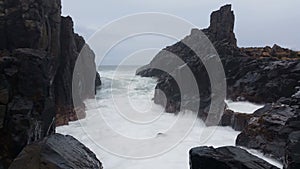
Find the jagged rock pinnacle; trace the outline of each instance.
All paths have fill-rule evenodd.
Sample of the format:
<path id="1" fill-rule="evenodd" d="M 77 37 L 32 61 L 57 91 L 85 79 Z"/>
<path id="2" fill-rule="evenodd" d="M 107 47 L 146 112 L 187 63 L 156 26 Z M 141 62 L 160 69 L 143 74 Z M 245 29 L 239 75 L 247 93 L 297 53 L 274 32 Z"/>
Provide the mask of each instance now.
<path id="1" fill-rule="evenodd" d="M 234 32 L 233 33 L 234 27 L 234 19 L 235 21 L 234 13 L 231 9 L 231 5 L 229 3 L 228 5 L 222 6 L 219 10 L 215 11 L 211 14 L 210 21 L 210 25 L 208 29 L 208 30 L 210 33 L 210 38 L 214 41 L 226 41 L 230 44 L 234 46 L 237 46 L 237 40 L 236 40 Z"/>

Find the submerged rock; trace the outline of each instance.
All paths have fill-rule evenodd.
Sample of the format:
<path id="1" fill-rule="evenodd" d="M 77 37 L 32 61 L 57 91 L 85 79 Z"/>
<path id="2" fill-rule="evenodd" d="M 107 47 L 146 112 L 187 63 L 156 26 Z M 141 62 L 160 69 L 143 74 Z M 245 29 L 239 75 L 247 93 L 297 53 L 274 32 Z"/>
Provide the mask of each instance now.
<path id="1" fill-rule="evenodd" d="M 191 149 L 189 155 L 190 153 L 190 169 L 278 169 L 278 168 L 259 158 L 247 152 L 247 151 L 237 147 L 233 147 L 229 146 L 230 147 L 224 147 L 216 148 L 216 149 L 212 147 L 199 147 Z"/>
<path id="2" fill-rule="evenodd" d="M 95 157 L 97 156 L 86 147 L 74 138 L 70 136 L 64 136 L 59 134 L 55 134 L 47 137 L 40 141 L 27 146 L 23 150 L 13 162 L 9 168 L 10 169 L 25 169 L 23 168 L 30 169 L 102 169 L 102 165 L 100 161 Z"/>

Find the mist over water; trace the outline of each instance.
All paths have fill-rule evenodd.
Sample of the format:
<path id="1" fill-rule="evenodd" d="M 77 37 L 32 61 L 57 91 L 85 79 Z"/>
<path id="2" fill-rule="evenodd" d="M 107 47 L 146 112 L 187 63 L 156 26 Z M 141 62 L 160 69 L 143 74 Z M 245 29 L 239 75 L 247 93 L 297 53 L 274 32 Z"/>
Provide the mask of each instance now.
<path id="1" fill-rule="evenodd" d="M 113 147 L 129 154 L 139 152 L 139 150 L 151 152 L 153 147 L 148 145 L 145 147 L 136 147 L 128 146 L 126 143 L 120 144 L 119 135 L 130 138 L 139 139 L 144 139 L 151 138 L 159 140 L 156 144 L 168 144 L 168 140 L 174 139 L 172 136 L 164 133 L 171 128 L 174 123 L 178 118 L 190 120 L 193 112 L 186 112 L 176 116 L 173 114 L 164 113 L 163 107 L 153 103 L 154 90 L 156 85 L 156 79 L 134 76 L 136 67 L 123 67 L 116 71 L 116 67 L 110 66 L 102 66 L 100 70 L 101 78 L 103 85 L 97 92 L 96 98 L 97 104 L 90 100 L 86 100 L 87 112 L 87 117 L 82 120 L 70 123 L 70 125 L 56 128 L 58 133 L 72 135 L 92 150 L 103 163 L 105 169 L 151 169 L 155 168 L 174 169 L 189 169 L 189 151 L 191 148 L 204 145 L 217 147 L 224 146 L 231 146 L 235 145 L 235 140 L 239 132 L 235 131 L 229 127 L 217 127 L 213 135 L 206 140 L 200 140 L 201 133 L 215 129 L 212 127 L 206 127 L 202 121 L 197 119 L 190 131 L 175 147 L 159 155 L 150 158 L 136 159 L 121 157 L 122 155 L 110 151 L 103 145 L 108 144 Z M 254 105 L 250 103 L 244 102 L 235 103 L 227 100 L 230 109 L 239 112 L 252 113 L 261 106 Z M 282 167 L 281 164 L 271 159 L 264 157 L 256 151 L 250 151 L 278 167 Z M 138 116 L 140 116 L 147 121 L 139 121 Z M 130 114 L 134 110 L 141 114 Z"/>

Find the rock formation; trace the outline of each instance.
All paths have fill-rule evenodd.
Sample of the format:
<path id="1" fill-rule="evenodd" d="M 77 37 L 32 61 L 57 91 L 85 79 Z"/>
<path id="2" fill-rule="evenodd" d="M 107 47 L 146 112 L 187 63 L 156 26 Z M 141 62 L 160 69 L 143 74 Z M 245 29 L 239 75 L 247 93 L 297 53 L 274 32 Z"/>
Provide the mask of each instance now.
<path id="1" fill-rule="evenodd" d="M 282 97 L 291 97 L 296 91 L 296 87 L 300 85 L 300 65 L 298 57 L 291 56 L 297 52 L 281 48 L 275 45 L 274 49 L 269 52 L 270 56 L 264 55 L 264 52 L 247 52 L 248 49 L 237 47 L 233 31 L 234 23 L 234 16 L 232 11 L 230 5 L 226 5 L 219 10 L 214 12 L 211 16 L 211 25 L 206 29 L 202 30 L 211 41 L 216 49 L 223 64 L 227 80 L 227 98 L 234 100 L 246 100 L 257 103 L 270 103 L 275 102 Z M 180 100 L 180 93 L 173 78 L 166 73 L 156 69 L 148 69 L 148 67 L 167 67 L 171 64 L 169 54 L 165 53 L 171 53 L 181 58 L 193 72 L 198 83 L 200 95 L 202 102 L 202 108 L 199 109 L 200 116 L 210 104 L 210 95 L 209 82 L 206 81 L 208 77 L 203 64 L 194 52 L 182 42 L 195 41 L 195 38 L 202 33 L 198 30 L 194 29 L 191 34 L 179 42 L 164 49 L 155 56 L 151 63 L 137 70 L 138 75 L 150 77 L 157 77 L 159 80 L 156 88 L 164 92 L 167 98 L 167 103 L 161 103 L 160 95 L 156 94 L 154 98 L 155 102 L 162 105 L 166 105 L 166 112 L 175 112 L 179 110 Z M 282 60 L 277 56 L 282 55 L 282 50 L 286 53 L 291 55 L 284 58 L 293 58 Z M 176 71 L 181 65 L 167 71 L 176 76 Z M 188 97 L 193 99 L 193 96 Z"/>
<path id="2" fill-rule="evenodd" d="M 55 132 L 55 125 L 61 125 L 68 124 L 69 121 L 84 117 L 84 107 L 83 100 L 94 96 L 95 92 L 95 84 L 101 85 L 100 76 L 96 74 L 96 67 L 94 61 L 95 56 L 93 52 L 85 43 L 84 39 L 73 31 L 73 20 L 69 17 L 61 17 L 61 0 L 0 0 L 0 137 L 0 168 L 7 168 L 12 161 L 25 146 Z M 80 63 L 82 72 L 73 73 L 76 60 Z M 75 91 L 77 108 L 73 106 L 73 99 L 72 90 Z M 79 117 L 75 114 L 75 110 L 82 110 Z M 73 77 L 77 80 L 72 84 Z M 78 56 L 80 51 L 82 51 L 82 55 Z"/>
<path id="3" fill-rule="evenodd" d="M 219 41 L 228 42 L 228 44 L 233 46 L 236 47 L 237 47 L 237 41 L 235 37 L 234 31 L 234 27 L 235 17 L 233 11 L 231 11 L 231 5 L 224 5 L 226 6 L 222 6 L 218 11 L 215 11 L 211 14 L 210 19 L 210 25 L 208 29 L 207 30 L 203 30 L 209 32 L 211 41 Z"/>
<path id="4" fill-rule="evenodd" d="M 292 56 L 291 55 L 297 52 L 281 48 L 276 45 L 269 52 L 270 56 L 266 57 L 263 52 L 258 53 L 262 56 L 257 56 L 256 52 L 247 52 L 248 49 L 237 47 L 233 31 L 234 23 L 234 16 L 232 11 L 230 5 L 226 5 L 219 10 L 214 12 L 211 16 L 211 25 L 206 29 L 202 30 L 212 42 L 220 57 L 225 71 L 227 82 L 227 98 L 234 100 L 246 100 L 257 103 L 270 103 L 275 102 L 282 97 L 291 97 L 297 91 L 296 87 L 300 85 L 300 67 L 299 58 Z M 181 95 L 174 79 L 168 74 L 157 69 L 153 69 L 148 67 L 166 67 L 173 64 L 169 59 L 170 54 L 165 53 L 171 53 L 181 58 L 193 72 L 194 76 L 198 83 L 201 100 L 199 114 L 205 118 L 205 114 L 210 104 L 211 95 L 210 90 L 210 86 L 207 73 L 203 64 L 194 52 L 182 42 L 189 41 L 197 41 L 194 39 L 202 33 L 198 30 L 194 29 L 191 34 L 179 42 L 164 49 L 155 56 L 151 63 L 137 70 L 138 75 L 150 77 L 158 77 L 158 83 L 156 88 L 163 92 L 167 98 L 166 102 L 161 99 L 161 93 L 156 93 L 154 99 L 155 103 L 164 105 L 167 112 L 175 112 L 180 109 Z M 167 72 L 172 72 L 173 76 L 179 76 L 175 71 L 183 66 L 180 65 Z M 281 59 L 277 57 L 283 53 L 290 55 L 284 57 L 294 59 Z M 190 101 L 194 100 L 192 95 L 188 96 Z"/>
<path id="5" fill-rule="evenodd" d="M 259 158 L 255 156 L 240 148 L 234 147 L 229 147 L 223 147 L 214 149 L 213 147 L 200 147 L 194 148 L 190 150 L 190 169 L 242 169 L 240 168 L 247 169 L 278 169 L 278 168 Z"/>
<path id="6" fill-rule="evenodd" d="M 295 131 L 297 132 L 293 132 L 290 134 L 289 135 L 288 141 L 286 149 L 286 153 L 284 161 L 284 168 L 287 169 L 296 169 L 300 168 L 300 131 Z"/>
<path id="7" fill-rule="evenodd" d="M 23 168 L 30 169 L 102 169 L 102 165 L 100 161 L 96 158 L 95 154 L 86 147 L 71 136 L 64 136 L 59 134 L 55 134 L 47 137 L 40 141 L 30 145 L 26 146 L 23 150 L 14 161 L 8 169 L 25 169 Z"/>
<path id="8" fill-rule="evenodd" d="M 248 126 L 248 124 L 250 120 L 253 116 L 252 114 L 240 113 L 232 111 L 232 110 L 227 109 L 224 111 L 224 115 L 223 113 L 220 123 L 221 126 L 229 126 L 233 128 L 233 129 L 237 131 L 241 131 Z"/>
<path id="9" fill-rule="evenodd" d="M 238 137 L 236 141 L 237 145 L 260 150 L 266 154 L 270 154 L 275 158 L 281 161 L 284 161 L 286 148 L 288 141 L 289 135 L 293 132 L 300 131 L 300 99 L 293 97 L 288 99 L 284 98 L 280 99 L 277 103 L 272 104 L 268 104 L 264 107 L 254 112 L 253 117 L 250 121 L 248 125 L 242 132 Z"/>
<path id="10" fill-rule="evenodd" d="M 209 27 L 201 31 L 196 29 L 192 30 L 190 35 L 174 45 L 167 47 L 157 54 L 149 64 L 137 70 L 137 75 L 148 77 L 155 77 L 158 79 L 154 98 L 154 102 L 165 107 L 166 112 L 174 113 L 187 108 L 179 106 L 193 104 L 199 100 L 193 92 L 187 94 L 180 91 L 177 83 L 174 77 L 182 77 L 181 69 L 187 66 L 190 68 L 198 84 L 198 88 L 200 96 L 200 104 L 199 109 L 194 111 L 198 112 L 199 117 L 205 120 L 211 103 L 212 97 L 217 98 L 216 93 L 211 93 L 210 84 L 206 70 L 201 61 L 195 53 L 185 43 L 187 42 L 198 43 L 197 37 L 201 36 L 202 31 L 207 36 L 217 51 L 223 65 L 226 76 L 227 88 L 227 99 L 236 100 L 245 100 L 256 103 L 266 104 L 266 106 L 251 115 L 241 113 L 237 113 L 227 109 L 220 103 L 219 110 L 224 111 L 223 117 L 219 117 L 221 126 L 230 126 L 234 129 L 242 132 L 237 139 L 237 145 L 258 149 L 282 161 L 285 160 L 287 169 L 293 165 L 297 166 L 299 164 L 293 159 L 298 159 L 298 155 L 296 151 L 291 151 L 287 146 L 295 146 L 288 139 L 290 133 L 300 131 L 299 115 L 300 113 L 299 106 L 300 90 L 300 56 L 298 52 L 283 48 L 277 45 L 270 47 L 238 48 L 233 30 L 234 26 L 234 16 L 230 5 L 226 5 L 219 10 L 212 13 Z M 185 62 L 180 65 L 175 66 L 173 59 L 169 59 L 172 54 L 178 57 Z M 167 67 L 170 70 L 162 71 L 156 68 Z M 207 52 L 204 48 L 203 53 Z"/>
<path id="11" fill-rule="evenodd" d="M 265 46 L 267 47 L 253 48 L 241 48 L 241 51 L 247 54 L 248 55 L 259 58 L 260 57 L 275 57 L 284 60 L 291 60 L 296 59 L 300 57 L 300 52 L 293 51 L 288 49 L 284 48 L 281 47 L 276 44 L 274 44 L 273 47 Z"/>

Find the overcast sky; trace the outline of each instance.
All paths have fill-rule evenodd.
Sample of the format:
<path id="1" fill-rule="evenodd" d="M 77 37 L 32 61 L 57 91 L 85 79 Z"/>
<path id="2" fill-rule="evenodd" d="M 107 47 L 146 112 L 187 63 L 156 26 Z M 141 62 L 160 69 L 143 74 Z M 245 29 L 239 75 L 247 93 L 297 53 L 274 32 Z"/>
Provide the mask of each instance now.
<path id="1" fill-rule="evenodd" d="M 296 50 L 300 50 L 300 1 L 296 0 L 234 0 L 230 1 L 216 0 L 139 0 L 62 0 L 63 11 L 63 15 L 71 15 L 75 23 L 75 31 L 82 35 L 87 39 L 94 33 L 102 27 L 110 22 L 124 16 L 137 13 L 150 12 L 161 12 L 171 14 L 183 18 L 200 28 L 206 28 L 209 24 L 209 17 L 212 11 L 219 9 L 222 5 L 231 3 L 235 14 L 235 31 L 239 46 L 271 46 L 275 43 L 285 47 L 291 48 Z M 130 40 L 125 44 L 122 44 L 108 55 L 101 64 L 110 64 L 112 65 L 119 64 L 126 55 L 132 55 L 135 51 L 148 48 L 154 48 L 158 49 L 141 53 L 151 58 L 158 50 L 170 44 L 174 43 L 174 39 L 163 37 L 152 37 L 146 36 L 144 37 L 137 37 Z M 145 64 L 141 62 L 132 64 Z M 149 58 L 144 62 L 149 62 Z"/>

